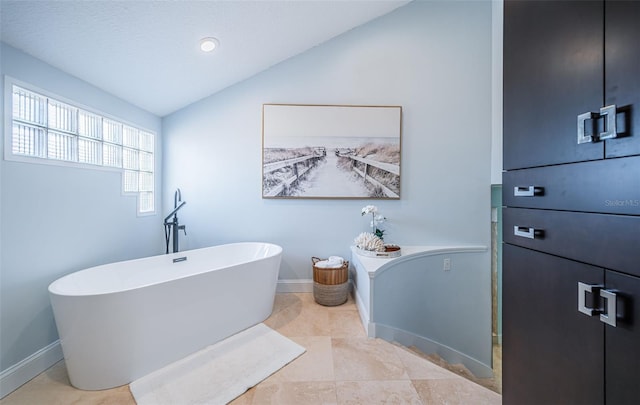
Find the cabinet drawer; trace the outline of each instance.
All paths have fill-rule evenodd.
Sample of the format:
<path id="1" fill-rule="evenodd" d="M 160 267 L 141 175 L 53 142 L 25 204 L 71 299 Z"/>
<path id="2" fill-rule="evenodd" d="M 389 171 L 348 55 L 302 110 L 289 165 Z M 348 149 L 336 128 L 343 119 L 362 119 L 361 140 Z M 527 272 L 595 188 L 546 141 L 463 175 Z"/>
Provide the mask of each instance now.
<path id="1" fill-rule="evenodd" d="M 503 205 L 513 207 L 536 208 L 632 215 L 640 215 L 640 156 L 578 163 L 569 165 L 560 165 L 511 171 L 503 173 Z"/>
<path id="2" fill-rule="evenodd" d="M 503 213 L 503 239 L 507 243 L 524 247 L 635 275 L 640 276 L 640 217 L 617 215 L 584 213 L 516 208 L 504 208 Z"/>

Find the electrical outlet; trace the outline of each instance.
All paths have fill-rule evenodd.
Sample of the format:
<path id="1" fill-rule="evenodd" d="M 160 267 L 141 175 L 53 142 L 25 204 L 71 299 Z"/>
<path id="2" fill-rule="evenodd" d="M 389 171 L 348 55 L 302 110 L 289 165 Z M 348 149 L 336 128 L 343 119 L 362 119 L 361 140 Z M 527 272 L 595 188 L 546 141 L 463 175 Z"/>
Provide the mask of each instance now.
<path id="1" fill-rule="evenodd" d="M 451 269 L 451 259 L 449 258 L 444 258 L 443 265 L 443 270 L 446 271 L 450 271 Z"/>

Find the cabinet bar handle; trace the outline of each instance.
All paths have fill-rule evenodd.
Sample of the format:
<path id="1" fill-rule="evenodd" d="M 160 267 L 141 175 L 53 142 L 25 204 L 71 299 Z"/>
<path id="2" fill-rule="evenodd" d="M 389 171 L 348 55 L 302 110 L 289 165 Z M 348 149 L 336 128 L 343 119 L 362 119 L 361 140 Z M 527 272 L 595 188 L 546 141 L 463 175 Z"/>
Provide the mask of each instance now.
<path id="1" fill-rule="evenodd" d="M 537 235 L 538 236 L 542 236 L 544 231 L 529 227 L 517 226 L 516 224 L 514 227 L 514 236 L 522 237 L 530 239 L 535 239 Z"/>
<path id="2" fill-rule="evenodd" d="M 586 293 L 590 293 L 594 295 L 601 291 L 602 285 L 591 285 L 580 282 L 578 282 L 578 311 L 588 316 L 593 316 L 601 312 L 601 310 L 597 308 L 586 307 Z"/>
<path id="3" fill-rule="evenodd" d="M 591 112 L 587 112 L 578 115 L 577 120 L 577 143 L 580 144 L 592 142 L 597 140 L 593 136 L 585 134 L 585 124 L 587 120 L 593 120 L 598 118 L 598 114 Z"/>
<path id="4" fill-rule="evenodd" d="M 599 140 L 611 139 L 617 137 L 616 118 L 616 105 L 609 105 L 600 109 L 600 116 L 605 118 L 605 130 L 599 134 Z"/>
<path id="5" fill-rule="evenodd" d="M 592 142 L 596 142 L 602 140 L 615 138 L 617 137 L 616 116 L 616 105 L 608 105 L 610 106 L 601 107 L 598 113 L 590 112 L 586 112 L 578 115 L 577 120 L 577 143 L 579 144 Z M 586 121 L 598 119 L 600 118 L 604 118 L 604 131 L 596 135 L 586 135 L 585 126 Z"/>
<path id="6" fill-rule="evenodd" d="M 538 195 L 542 195 L 544 190 L 542 187 L 530 186 L 515 186 L 514 189 L 514 196 L 519 197 L 530 197 Z"/>
<path id="7" fill-rule="evenodd" d="M 617 324 L 616 320 L 617 318 L 617 297 L 615 293 L 608 290 L 600 290 L 600 296 L 606 300 L 606 314 L 601 312 L 600 317 L 600 321 L 616 328 Z"/>

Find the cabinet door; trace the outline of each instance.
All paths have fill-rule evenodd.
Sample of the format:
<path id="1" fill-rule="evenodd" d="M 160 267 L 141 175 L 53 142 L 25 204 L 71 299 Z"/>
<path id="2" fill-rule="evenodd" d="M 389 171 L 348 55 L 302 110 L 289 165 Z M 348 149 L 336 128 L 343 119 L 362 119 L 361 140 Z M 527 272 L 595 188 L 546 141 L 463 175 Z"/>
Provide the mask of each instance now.
<path id="1" fill-rule="evenodd" d="M 599 268 L 523 248 L 505 244 L 503 250 L 503 401 L 505 405 L 515 404 L 602 404 L 604 400 L 603 368 L 604 326 L 597 317 L 588 317 L 577 311 L 578 281 L 588 284 L 603 285 L 604 271 Z"/>
<path id="2" fill-rule="evenodd" d="M 617 324 L 615 328 L 609 325 L 605 326 L 606 334 L 606 403 L 619 405 L 630 404 L 637 404 L 640 399 L 640 386 L 639 382 L 640 370 L 640 278 L 634 277 L 611 271 L 605 273 L 607 289 L 617 292 Z"/>
<path id="3" fill-rule="evenodd" d="M 606 157 L 614 157 L 640 154 L 640 1 L 606 1 L 605 40 L 605 79 L 606 105 L 616 104 L 618 110 L 618 125 L 624 132 L 622 137 L 606 141 Z"/>
<path id="4" fill-rule="evenodd" d="M 577 115 L 590 111 L 598 111 L 604 101 L 603 92 L 603 14 L 604 4 L 597 1 L 538 1 L 506 0 L 504 8 L 504 124 L 504 170 L 599 159 L 604 158 L 604 142 L 577 144 Z"/>

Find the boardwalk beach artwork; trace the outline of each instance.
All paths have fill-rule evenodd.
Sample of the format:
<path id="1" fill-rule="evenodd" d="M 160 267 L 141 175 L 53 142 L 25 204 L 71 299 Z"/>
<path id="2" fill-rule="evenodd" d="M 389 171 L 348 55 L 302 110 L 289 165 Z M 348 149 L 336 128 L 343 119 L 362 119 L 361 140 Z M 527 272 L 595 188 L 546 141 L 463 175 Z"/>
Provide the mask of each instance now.
<path id="1" fill-rule="evenodd" d="M 342 106 L 263 104 L 263 198 L 365 198 L 400 199 L 401 116 L 402 112 L 401 106 Z"/>

